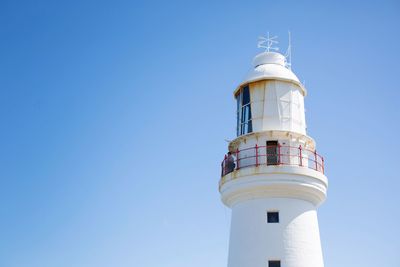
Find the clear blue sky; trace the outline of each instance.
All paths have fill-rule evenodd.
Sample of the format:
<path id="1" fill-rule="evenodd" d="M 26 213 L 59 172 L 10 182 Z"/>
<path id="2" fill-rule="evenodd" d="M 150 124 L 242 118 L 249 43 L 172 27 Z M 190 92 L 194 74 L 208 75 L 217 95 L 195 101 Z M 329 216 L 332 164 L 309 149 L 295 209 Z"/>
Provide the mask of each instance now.
<path id="1" fill-rule="evenodd" d="M 235 103 L 231 93 L 250 68 L 252 58 L 259 52 L 256 47 L 257 37 L 269 31 L 280 36 L 282 48 L 287 48 L 286 32 L 291 29 L 293 44 L 293 70 L 306 84 L 309 94 L 306 99 L 308 134 L 316 139 L 319 152 L 326 157 L 327 174 L 330 180 L 328 200 L 319 209 L 320 228 L 326 267 L 383 266 L 400 267 L 400 177 L 398 172 L 400 144 L 399 79 L 400 3 L 392 1 L 218 1 L 1 1 L 0 6 L 0 182 L 0 267 L 101 267 L 105 266 L 178 267 L 226 267 L 231 212 L 220 203 L 218 190 L 219 165 L 228 145 L 224 140 L 235 136 Z"/>

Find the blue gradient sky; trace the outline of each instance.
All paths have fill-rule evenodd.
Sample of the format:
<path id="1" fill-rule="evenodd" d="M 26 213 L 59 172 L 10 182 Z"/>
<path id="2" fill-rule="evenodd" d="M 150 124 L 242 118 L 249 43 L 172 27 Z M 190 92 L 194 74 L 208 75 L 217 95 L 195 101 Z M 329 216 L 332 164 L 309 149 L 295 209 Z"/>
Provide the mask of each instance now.
<path id="1" fill-rule="evenodd" d="M 399 158 L 400 144 L 399 79 L 400 3 L 393 1 L 224 1 L 1 1 L 0 6 L 0 152 L 0 267 L 101 267 L 105 266 L 178 267 L 226 267 L 231 212 L 220 203 L 218 190 L 219 165 L 228 144 L 224 140 L 235 136 L 235 104 L 231 93 L 251 67 L 251 60 L 259 51 L 256 47 L 257 37 L 269 31 L 281 37 L 281 48 L 286 49 L 288 29 L 292 31 L 293 70 L 306 84 L 309 94 L 306 100 L 308 132 L 317 142 L 319 152 L 326 157 L 327 174 L 330 180 L 328 201 L 319 209 L 319 221 L 326 267 L 374 266 L 400 266 L 400 195 Z"/>

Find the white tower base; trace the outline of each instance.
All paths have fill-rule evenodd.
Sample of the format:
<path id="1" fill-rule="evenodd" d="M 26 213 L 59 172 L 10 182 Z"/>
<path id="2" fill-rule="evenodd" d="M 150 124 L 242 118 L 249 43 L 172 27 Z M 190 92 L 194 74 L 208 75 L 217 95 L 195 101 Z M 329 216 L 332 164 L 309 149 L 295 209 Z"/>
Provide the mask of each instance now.
<path id="1" fill-rule="evenodd" d="M 238 203 L 232 207 L 232 216 L 228 267 L 267 267 L 269 260 L 281 260 L 282 266 L 289 267 L 323 267 L 323 261 L 316 208 L 312 203 L 304 200 L 285 198 L 270 198 L 268 199 L 253 199 Z M 267 211 L 279 211 L 279 223 L 267 223 Z"/>
<path id="2" fill-rule="evenodd" d="M 305 167 L 293 166 L 259 166 L 257 167 L 247 167 L 225 175 L 221 181 L 220 188 L 222 201 L 232 209 L 232 213 L 228 267 L 269 267 L 268 261 L 279 261 L 282 267 L 324 267 L 316 208 L 326 199 L 327 179 L 322 173 Z M 279 222 L 268 222 L 268 212 L 278 213 Z"/>

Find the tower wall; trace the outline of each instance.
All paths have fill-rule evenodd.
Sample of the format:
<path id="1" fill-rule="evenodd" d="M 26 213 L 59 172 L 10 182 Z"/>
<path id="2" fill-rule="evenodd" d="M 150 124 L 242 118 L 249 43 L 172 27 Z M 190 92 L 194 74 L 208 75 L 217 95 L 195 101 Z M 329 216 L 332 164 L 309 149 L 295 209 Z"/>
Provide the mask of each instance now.
<path id="1" fill-rule="evenodd" d="M 323 266 L 323 261 L 318 224 L 316 208 L 312 203 L 303 200 L 288 198 L 259 198 L 240 202 L 232 207 L 232 217 L 228 263 L 228 267 L 263 267 L 268 266 L 268 260 L 281 260 L 282 266 L 289 267 L 298 267 Z M 279 223 L 267 223 L 267 211 L 279 211 Z"/>

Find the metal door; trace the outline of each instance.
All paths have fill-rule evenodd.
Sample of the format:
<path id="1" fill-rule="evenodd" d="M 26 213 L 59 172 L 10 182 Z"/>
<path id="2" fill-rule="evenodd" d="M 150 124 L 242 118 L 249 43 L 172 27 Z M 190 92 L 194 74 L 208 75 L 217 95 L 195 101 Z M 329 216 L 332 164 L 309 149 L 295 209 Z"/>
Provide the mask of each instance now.
<path id="1" fill-rule="evenodd" d="M 278 163 L 278 156 L 279 158 L 278 151 L 278 141 L 267 141 L 267 150 L 266 148 L 267 154 L 267 165 L 277 165 Z"/>

